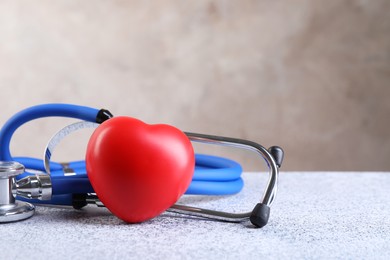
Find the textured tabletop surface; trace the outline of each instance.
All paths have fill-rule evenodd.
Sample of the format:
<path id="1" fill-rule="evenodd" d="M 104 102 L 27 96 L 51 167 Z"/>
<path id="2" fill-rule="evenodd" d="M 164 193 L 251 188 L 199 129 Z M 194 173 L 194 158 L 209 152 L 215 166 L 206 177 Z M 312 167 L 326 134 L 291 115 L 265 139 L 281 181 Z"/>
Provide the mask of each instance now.
<path id="1" fill-rule="evenodd" d="M 106 209 L 89 206 L 83 210 L 37 207 L 34 217 L 24 221 L 0 225 L 1 234 L 0 245 L 1 259 L 84 259 L 88 258 L 103 259 L 265 259 L 390 259 L 390 173 L 371 173 L 281 172 L 277 197 L 271 209 L 271 214 L 269 224 L 261 229 L 252 228 L 250 223 L 225 223 L 180 216 L 173 213 L 166 213 L 154 219 L 141 224 L 126 224 L 109 213 Z M 211 197 L 185 196 L 180 202 L 198 206 L 237 212 L 251 210 L 263 193 L 263 186 L 267 179 L 267 173 L 244 173 L 245 189 L 237 195 L 226 197 Z"/>

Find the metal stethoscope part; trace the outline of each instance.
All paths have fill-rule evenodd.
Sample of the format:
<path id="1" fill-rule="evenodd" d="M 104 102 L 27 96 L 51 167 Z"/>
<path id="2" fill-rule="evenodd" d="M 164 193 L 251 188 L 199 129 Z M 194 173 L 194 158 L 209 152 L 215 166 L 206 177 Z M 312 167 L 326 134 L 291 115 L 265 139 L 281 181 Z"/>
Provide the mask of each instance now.
<path id="1" fill-rule="evenodd" d="M 256 143 L 250 141 L 239 139 L 208 135 L 193 133 L 186 133 L 190 140 L 194 142 L 216 145 L 229 146 L 252 151 L 260 155 L 265 161 L 269 169 L 269 176 L 267 185 L 263 195 L 259 202 L 252 211 L 241 213 L 232 213 L 200 208 L 177 204 L 173 205 L 168 211 L 193 216 L 218 220 L 232 222 L 240 222 L 249 219 L 256 227 L 261 227 L 267 224 L 271 205 L 275 197 L 277 189 L 278 172 L 282 162 L 284 154 L 282 149 L 278 146 L 274 146 L 268 149 Z M 31 217 L 34 213 L 34 206 L 28 202 L 15 201 L 15 195 L 30 199 L 40 199 L 44 200 L 51 197 L 51 182 L 50 175 L 46 174 L 31 175 L 15 182 L 15 176 L 24 173 L 24 166 L 16 162 L 0 162 L 0 222 L 11 222 L 25 219 Z M 81 198 L 81 203 L 89 204 L 93 203 L 99 206 L 104 206 L 95 194 L 89 194 Z"/>
<path id="2" fill-rule="evenodd" d="M 15 176 L 24 173 L 24 167 L 22 164 L 15 162 L 0 162 L 0 223 L 8 222 L 12 222 L 26 219 L 32 216 L 35 212 L 35 208 L 32 204 L 25 202 L 15 201 L 15 197 L 13 193 L 13 187 L 15 184 Z"/>
<path id="3" fill-rule="evenodd" d="M 206 209 L 174 204 L 168 211 L 184 214 L 206 218 L 209 218 L 223 221 L 236 222 L 240 222 L 248 219 L 248 217 L 254 226 L 261 227 L 267 224 L 269 216 L 270 207 L 276 195 L 279 169 L 283 161 L 284 153 L 280 147 L 276 146 L 272 146 L 267 150 L 262 146 L 254 142 L 240 139 L 231 138 L 216 136 L 193 133 L 186 133 L 191 141 L 215 145 L 229 146 L 252 151 L 260 155 L 266 162 L 269 169 L 269 174 L 268 183 L 262 198 L 252 211 L 243 213 L 231 213 Z"/>

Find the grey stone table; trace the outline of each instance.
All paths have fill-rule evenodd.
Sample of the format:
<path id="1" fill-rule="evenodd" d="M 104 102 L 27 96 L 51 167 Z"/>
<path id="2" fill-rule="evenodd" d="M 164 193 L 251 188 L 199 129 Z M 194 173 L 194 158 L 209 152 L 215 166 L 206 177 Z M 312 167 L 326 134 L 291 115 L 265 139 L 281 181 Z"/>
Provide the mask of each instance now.
<path id="1" fill-rule="evenodd" d="M 181 216 L 173 213 L 165 213 L 154 219 L 141 224 L 127 224 L 118 219 L 105 209 L 89 206 L 79 211 L 73 209 L 37 207 L 35 216 L 25 221 L 0 225 L 1 234 L 0 245 L 1 259 L 237 259 L 390 259 L 390 172 L 281 172 L 277 197 L 271 209 L 271 216 L 268 225 L 261 229 L 253 228 L 248 222 L 238 223 L 227 223 Z M 251 210 L 261 196 L 267 173 L 244 173 L 245 189 L 235 196 L 222 197 L 184 196 L 180 202 L 198 206 L 235 212 Z"/>

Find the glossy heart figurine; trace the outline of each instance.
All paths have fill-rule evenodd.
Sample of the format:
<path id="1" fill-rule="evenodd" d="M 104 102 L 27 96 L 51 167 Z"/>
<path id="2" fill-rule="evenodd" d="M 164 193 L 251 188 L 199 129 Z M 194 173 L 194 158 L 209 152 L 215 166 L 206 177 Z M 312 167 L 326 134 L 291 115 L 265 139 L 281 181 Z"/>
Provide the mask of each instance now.
<path id="1" fill-rule="evenodd" d="M 168 125 L 148 125 L 139 120 L 128 117 L 114 117 L 101 124 L 92 135 L 88 143 L 86 161 L 88 177 L 99 198 L 110 211 L 125 222 L 136 223 L 150 219 L 160 214 L 176 202 L 187 189 L 192 179 L 195 162 L 193 148 L 190 141 L 185 134 L 176 128 Z"/>

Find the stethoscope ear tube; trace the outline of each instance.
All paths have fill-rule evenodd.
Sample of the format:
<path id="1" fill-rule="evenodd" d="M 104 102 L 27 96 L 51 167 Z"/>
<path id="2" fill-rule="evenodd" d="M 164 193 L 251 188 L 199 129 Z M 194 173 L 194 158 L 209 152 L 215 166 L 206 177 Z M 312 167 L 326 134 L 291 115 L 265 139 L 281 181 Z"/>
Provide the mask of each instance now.
<path id="1" fill-rule="evenodd" d="M 282 163 L 284 155 L 283 149 L 277 146 L 272 146 L 268 150 L 259 144 L 247 140 L 225 137 L 193 133 L 187 132 L 186 135 L 194 142 L 216 145 L 228 146 L 252 151 L 260 155 L 266 162 L 269 168 L 269 175 L 268 182 L 263 195 L 259 203 L 254 208 L 252 211 L 244 213 L 232 213 L 212 210 L 176 204 L 171 207 L 168 211 L 182 214 L 231 222 L 240 222 L 249 218 L 252 224 L 258 227 L 264 227 L 268 222 L 270 211 L 270 207 L 275 197 L 277 190 L 277 185 L 279 169 Z"/>

